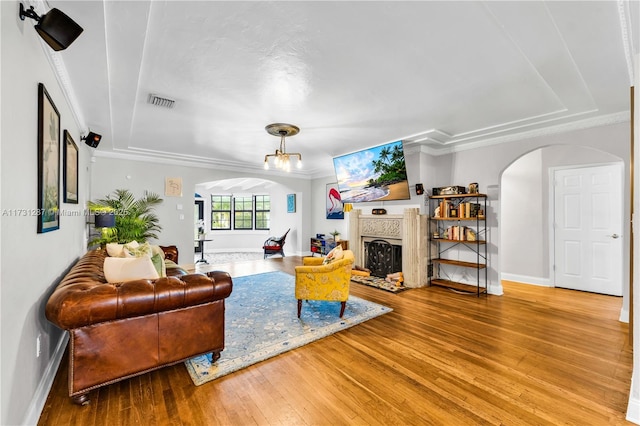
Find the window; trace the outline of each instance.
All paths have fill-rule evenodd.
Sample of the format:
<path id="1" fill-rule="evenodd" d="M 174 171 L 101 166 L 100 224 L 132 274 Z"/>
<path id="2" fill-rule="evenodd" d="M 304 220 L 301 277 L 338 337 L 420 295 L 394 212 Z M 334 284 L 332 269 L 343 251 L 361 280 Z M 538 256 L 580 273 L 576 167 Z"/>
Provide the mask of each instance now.
<path id="1" fill-rule="evenodd" d="M 211 195 L 211 230 L 231 230 L 231 195 Z"/>
<path id="2" fill-rule="evenodd" d="M 234 229 L 250 230 L 253 229 L 253 201 L 252 197 L 234 197 Z"/>
<path id="3" fill-rule="evenodd" d="M 268 230 L 270 227 L 270 195 L 258 195 L 254 197 L 255 199 L 255 230 Z"/>
<path id="4" fill-rule="evenodd" d="M 245 196 L 219 195 L 211 195 L 211 230 L 231 230 L 233 221 L 233 230 L 268 230 L 270 227 L 270 195 Z"/>

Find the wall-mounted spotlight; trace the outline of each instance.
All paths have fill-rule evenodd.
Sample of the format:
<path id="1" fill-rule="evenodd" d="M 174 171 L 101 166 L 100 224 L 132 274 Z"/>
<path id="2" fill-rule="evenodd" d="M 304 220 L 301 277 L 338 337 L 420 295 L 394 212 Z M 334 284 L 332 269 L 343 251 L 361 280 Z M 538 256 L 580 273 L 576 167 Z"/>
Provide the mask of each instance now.
<path id="1" fill-rule="evenodd" d="M 19 15 L 21 20 L 25 20 L 25 16 L 38 22 L 35 26 L 36 30 L 41 37 L 53 50 L 58 51 L 66 49 L 83 31 L 83 28 L 65 14 L 58 9 L 53 8 L 47 13 L 39 17 L 32 6 L 26 10 L 21 2 L 20 4 Z"/>
<path id="2" fill-rule="evenodd" d="M 81 138 L 81 140 L 84 140 L 87 145 L 93 148 L 97 148 L 101 140 L 102 137 L 103 136 L 90 131 L 89 132 L 86 136 Z"/>

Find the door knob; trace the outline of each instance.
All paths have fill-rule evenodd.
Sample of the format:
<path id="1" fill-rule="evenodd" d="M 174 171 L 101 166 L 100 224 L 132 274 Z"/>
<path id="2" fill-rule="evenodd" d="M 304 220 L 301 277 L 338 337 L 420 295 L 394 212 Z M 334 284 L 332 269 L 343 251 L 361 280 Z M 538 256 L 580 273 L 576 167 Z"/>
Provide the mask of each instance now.
<path id="1" fill-rule="evenodd" d="M 619 235 L 618 234 L 614 234 L 610 236 L 615 239 L 619 238 Z"/>

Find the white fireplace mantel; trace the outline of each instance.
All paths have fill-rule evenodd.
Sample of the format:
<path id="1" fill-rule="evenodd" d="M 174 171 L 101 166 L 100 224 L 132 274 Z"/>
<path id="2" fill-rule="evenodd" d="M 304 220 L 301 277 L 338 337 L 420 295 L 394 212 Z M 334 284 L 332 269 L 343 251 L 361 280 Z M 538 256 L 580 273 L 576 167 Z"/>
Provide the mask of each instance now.
<path id="1" fill-rule="evenodd" d="M 351 247 L 358 265 L 364 265 L 364 242 L 376 238 L 387 240 L 393 244 L 402 244 L 402 266 L 405 286 L 413 288 L 420 287 L 427 285 L 427 219 L 425 215 L 420 215 L 417 208 L 404 209 L 404 215 L 363 215 L 359 209 L 355 209 L 349 212 L 349 237 Z"/>

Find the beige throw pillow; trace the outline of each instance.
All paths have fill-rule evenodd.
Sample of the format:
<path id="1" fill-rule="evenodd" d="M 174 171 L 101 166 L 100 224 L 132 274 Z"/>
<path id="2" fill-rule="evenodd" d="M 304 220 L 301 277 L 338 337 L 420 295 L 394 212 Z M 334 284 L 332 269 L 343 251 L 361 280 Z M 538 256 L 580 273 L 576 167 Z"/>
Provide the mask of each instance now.
<path id="1" fill-rule="evenodd" d="M 124 246 L 123 244 L 113 243 L 107 243 L 106 246 L 106 250 L 108 255 L 112 257 L 124 257 Z"/>
<path id="2" fill-rule="evenodd" d="M 103 269 L 105 277 L 108 283 L 124 282 L 139 279 L 158 279 L 159 275 L 150 257 L 145 256 L 136 258 L 124 258 L 106 257 L 104 263 Z"/>
<path id="3" fill-rule="evenodd" d="M 342 259 L 344 255 L 343 250 L 341 245 L 338 245 L 332 249 L 323 260 L 323 264 L 328 264 L 334 261 Z"/>

